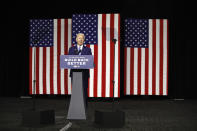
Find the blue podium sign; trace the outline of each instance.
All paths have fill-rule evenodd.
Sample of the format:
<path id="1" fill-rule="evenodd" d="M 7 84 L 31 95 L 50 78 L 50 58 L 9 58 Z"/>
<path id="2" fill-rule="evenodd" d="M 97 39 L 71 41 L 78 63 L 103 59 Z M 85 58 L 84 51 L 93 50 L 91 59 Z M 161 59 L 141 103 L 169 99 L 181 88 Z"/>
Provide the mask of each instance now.
<path id="1" fill-rule="evenodd" d="M 94 59 L 92 55 L 61 55 L 60 58 L 60 68 L 73 69 L 89 69 L 94 68 Z"/>

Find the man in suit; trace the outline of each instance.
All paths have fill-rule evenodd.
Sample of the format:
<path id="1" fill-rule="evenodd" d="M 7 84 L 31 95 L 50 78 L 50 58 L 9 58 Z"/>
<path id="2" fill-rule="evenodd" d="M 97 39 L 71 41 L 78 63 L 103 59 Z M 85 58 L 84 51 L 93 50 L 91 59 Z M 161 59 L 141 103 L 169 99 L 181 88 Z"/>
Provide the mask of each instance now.
<path id="1" fill-rule="evenodd" d="M 78 33 L 76 39 L 77 45 L 75 45 L 69 48 L 69 52 L 68 55 L 92 55 L 91 49 L 88 47 L 87 47 L 84 45 L 85 35 L 81 33 Z M 83 86 L 85 98 L 85 102 L 86 106 L 86 108 L 88 103 L 87 102 L 88 94 L 87 96 L 88 84 L 88 78 L 90 77 L 89 70 L 90 69 L 73 69 L 70 72 L 70 76 L 72 81 L 72 75 L 74 71 L 82 71 L 83 77 Z"/>

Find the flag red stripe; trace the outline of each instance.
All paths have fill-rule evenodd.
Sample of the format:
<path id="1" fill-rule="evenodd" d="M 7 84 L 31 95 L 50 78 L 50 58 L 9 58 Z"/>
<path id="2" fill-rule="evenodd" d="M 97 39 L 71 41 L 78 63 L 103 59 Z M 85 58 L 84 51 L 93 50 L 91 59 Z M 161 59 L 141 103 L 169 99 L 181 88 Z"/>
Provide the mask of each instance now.
<path id="1" fill-rule="evenodd" d="M 43 94 L 46 94 L 46 47 L 43 47 Z"/>
<path id="2" fill-rule="evenodd" d="M 67 55 L 68 53 L 68 19 L 65 19 L 64 23 L 65 22 L 64 26 L 65 24 L 64 28 L 65 26 L 64 33 L 64 54 Z M 65 94 L 68 94 L 68 69 L 64 69 L 64 88 Z"/>
<path id="3" fill-rule="evenodd" d="M 127 86 L 126 82 L 127 83 L 126 79 L 127 81 L 127 74 L 126 76 L 127 68 L 127 56 L 128 58 L 127 53 L 127 48 L 124 48 L 124 95 L 126 95 L 126 84 Z"/>
<path id="4" fill-rule="evenodd" d="M 52 47 L 50 47 L 50 94 L 54 94 L 54 90 L 53 87 L 54 89 L 53 84 L 53 70 L 54 66 L 53 65 L 54 61 L 53 56 L 53 52 L 54 48 Z"/>
<path id="5" fill-rule="evenodd" d="M 153 32 L 152 30 L 153 34 L 152 39 L 153 39 L 152 44 L 153 42 L 153 48 L 152 46 L 153 54 L 152 58 L 153 56 L 152 61 L 153 59 L 152 64 L 152 94 L 155 95 L 156 85 L 156 21 L 154 18 L 153 23 Z"/>
<path id="6" fill-rule="evenodd" d="M 114 89 L 113 90 L 114 86 L 113 88 L 114 73 L 114 54 L 115 56 L 114 51 L 115 46 L 114 48 L 114 42 L 111 40 L 114 39 L 114 14 L 111 14 L 110 17 L 110 97 L 113 97 L 114 93 L 113 95 Z"/>
<path id="7" fill-rule="evenodd" d="M 39 94 L 39 47 L 36 47 L 36 94 Z"/>
<path id="8" fill-rule="evenodd" d="M 118 97 L 120 97 L 120 13 L 118 16 Z M 125 78 L 126 78 L 126 77 L 125 76 Z"/>
<path id="9" fill-rule="evenodd" d="M 32 80 L 33 82 L 32 77 L 32 49 L 34 48 L 29 48 L 29 94 L 32 94 Z"/>
<path id="10" fill-rule="evenodd" d="M 105 97 L 106 95 L 105 96 L 106 92 L 106 14 L 103 14 L 102 17 L 102 63 L 103 61 L 102 66 L 102 97 Z"/>
<path id="11" fill-rule="evenodd" d="M 137 93 L 139 95 L 141 95 L 141 48 L 138 48 L 138 74 L 137 72 L 138 76 L 138 85 L 137 88 L 138 86 Z"/>
<path id="12" fill-rule="evenodd" d="M 94 88 L 93 86 L 94 92 L 94 97 L 97 97 L 97 85 L 98 79 L 97 81 L 98 69 L 98 45 L 94 45 L 94 60 L 95 64 L 94 71 Z"/>
<path id="13" fill-rule="evenodd" d="M 134 94 L 134 48 L 131 48 L 130 51 L 130 94 Z"/>
<path id="14" fill-rule="evenodd" d="M 147 48 L 145 48 L 145 95 L 148 95 L 148 89 L 149 79 L 148 75 L 149 77 L 149 69 L 148 71 L 149 67 L 149 49 Z"/>
<path id="15" fill-rule="evenodd" d="M 160 73 L 159 77 L 160 77 L 159 81 L 160 85 L 159 88 L 160 86 L 159 90 L 160 88 L 160 95 L 163 95 L 163 19 L 161 19 L 160 22 L 160 64 L 159 62 L 160 66 L 160 72 L 158 73 Z"/>
<path id="16" fill-rule="evenodd" d="M 61 81 L 61 77 L 60 74 L 61 76 L 60 71 L 60 59 L 61 45 L 61 19 L 58 19 L 57 22 L 57 94 L 61 94 L 61 90 L 60 85 Z"/>

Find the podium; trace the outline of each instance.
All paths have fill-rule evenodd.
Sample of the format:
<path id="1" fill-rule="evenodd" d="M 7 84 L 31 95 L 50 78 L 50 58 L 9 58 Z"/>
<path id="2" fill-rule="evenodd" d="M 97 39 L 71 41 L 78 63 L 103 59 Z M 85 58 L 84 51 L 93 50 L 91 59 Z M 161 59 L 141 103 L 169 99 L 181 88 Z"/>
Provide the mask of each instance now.
<path id="1" fill-rule="evenodd" d="M 61 55 L 60 58 L 60 67 L 66 69 L 73 69 L 72 72 L 72 93 L 69 106 L 67 117 L 67 119 L 72 120 L 86 120 L 86 98 L 84 90 L 86 87 L 83 86 L 85 85 L 84 82 L 85 82 L 84 77 L 85 74 L 84 69 L 90 69 L 94 67 L 93 62 L 93 56 L 91 55 Z"/>
<path id="2" fill-rule="evenodd" d="M 84 94 L 83 85 L 83 81 L 82 77 L 83 75 L 82 73 L 84 72 L 73 72 L 72 85 L 72 93 L 70 101 L 70 103 L 68 111 L 67 119 L 86 119 L 86 107 L 85 103 L 86 99 Z"/>

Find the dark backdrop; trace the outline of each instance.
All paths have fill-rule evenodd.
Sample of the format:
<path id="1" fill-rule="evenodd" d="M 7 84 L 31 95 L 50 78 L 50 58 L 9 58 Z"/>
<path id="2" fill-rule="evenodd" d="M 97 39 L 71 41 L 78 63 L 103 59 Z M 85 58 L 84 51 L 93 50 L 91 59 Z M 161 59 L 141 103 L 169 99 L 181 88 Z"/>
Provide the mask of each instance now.
<path id="1" fill-rule="evenodd" d="M 63 2 L 59 1 L 32 1 L 28 0 L 23 2 L 18 1 L 16 2 L 8 1 L 1 4 L 3 8 L 1 10 L 2 14 L 1 20 L 3 23 L 1 26 L 3 37 L 1 38 L 0 53 L 0 96 L 21 96 L 28 95 L 28 90 L 29 72 L 28 74 L 29 60 L 28 43 L 29 19 L 40 18 L 71 18 L 73 13 L 120 13 L 121 17 L 121 36 L 122 40 L 121 45 L 121 63 L 124 62 L 123 38 L 123 20 L 126 18 L 162 18 L 169 19 L 169 91 L 169 98 L 197 98 L 196 91 L 197 91 L 196 78 L 196 59 L 195 46 L 196 42 L 195 17 L 195 4 L 187 1 L 157 0 L 122 0 L 118 1 L 102 0 L 95 1 L 95 0 L 90 1 L 64 0 Z M 123 97 L 123 82 L 124 76 L 122 72 L 121 77 L 121 97 Z M 123 73 L 123 65 L 121 69 Z"/>

